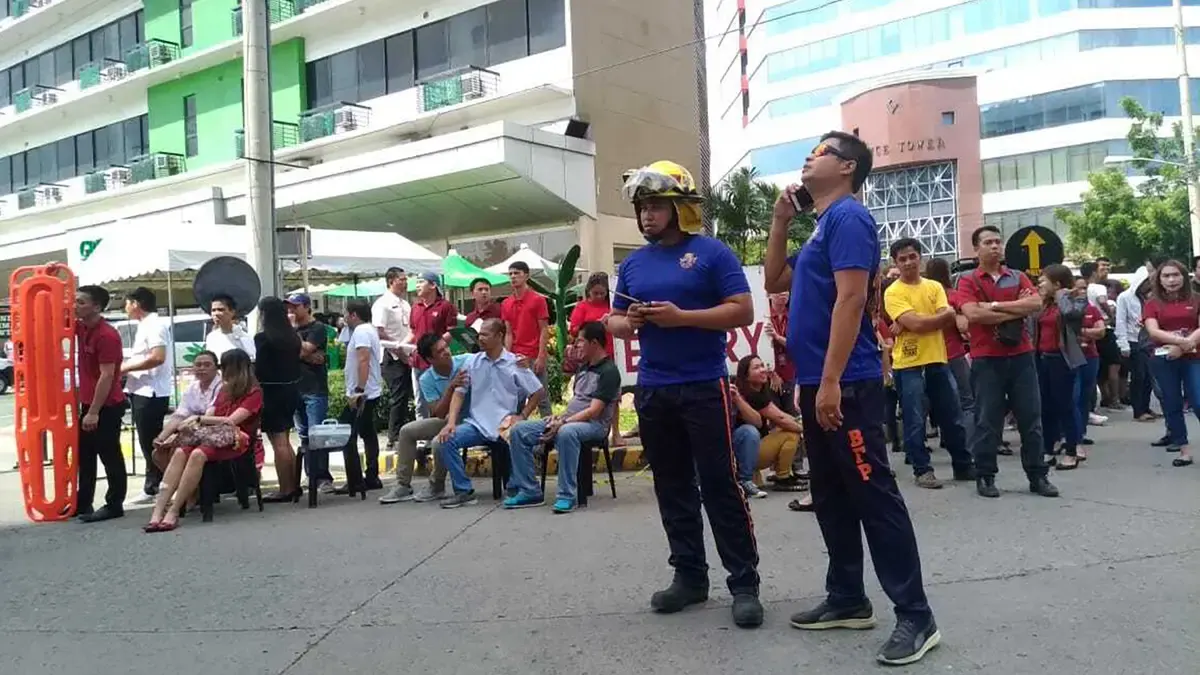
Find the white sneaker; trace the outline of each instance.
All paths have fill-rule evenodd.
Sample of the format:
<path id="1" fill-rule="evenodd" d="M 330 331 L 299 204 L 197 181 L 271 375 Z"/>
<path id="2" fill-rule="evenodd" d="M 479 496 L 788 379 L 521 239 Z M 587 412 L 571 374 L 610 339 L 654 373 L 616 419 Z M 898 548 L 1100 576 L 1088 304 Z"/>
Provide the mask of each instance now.
<path id="1" fill-rule="evenodd" d="M 1088 424 L 1094 426 L 1104 426 L 1107 422 L 1109 418 L 1106 416 L 1100 415 L 1093 413 L 1089 413 Z"/>
<path id="2" fill-rule="evenodd" d="M 156 500 L 156 496 L 154 495 L 147 494 L 143 492 L 136 497 L 128 501 L 129 504 L 136 505 L 144 505 L 153 504 Z"/>
<path id="3" fill-rule="evenodd" d="M 768 493 L 760 488 L 752 481 L 745 481 L 740 484 L 745 494 L 747 499 L 760 499 L 768 497 Z"/>

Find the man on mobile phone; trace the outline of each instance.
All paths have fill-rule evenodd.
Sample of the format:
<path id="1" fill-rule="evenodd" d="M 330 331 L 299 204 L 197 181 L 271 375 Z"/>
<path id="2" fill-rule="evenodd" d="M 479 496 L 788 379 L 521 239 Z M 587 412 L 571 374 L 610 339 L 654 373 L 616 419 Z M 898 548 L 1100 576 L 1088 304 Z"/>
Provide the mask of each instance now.
<path id="1" fill-rule="evenodd" d="M 700 195 L 688 170 L 673 162 L 661 161 L 625 174 L 624 196 L 635 205 L 638 226 L 649 243 L 622 261 L 608 327 L 615 337 L 639 337 L 638 391 L 635 400 L 645 452 L 653 471 L 655 493 L 671 553 L 669 561 L 676 573 L 670 587 L 652 595 L 651 606 L 658 613 L 673 613 L 707 600 L 709 589 L 700 494 L 723 562 L 729 574 L 728 586 L 733 598 L 733 620 L 738 627 L 758 627 L 764 619 L 759 597 L 758 553 L 748 506 L 736 476 L 732 439 L 732 413 L 725 351 L 727 330 L 752 323 L 754 317 L 749 285 L 736 256 L 720 241 L 701 235 Z"/>
<path id="2" fill-rule="evenodd" d="M 868 210 L 853 197 L 862 187 L 872 167 L 871 149 L 857 136 L 836 131 L 825 134 L 801 170 L 805 186 L 813 198 L 818 223 L 807 245 L 789 258 L 787 254 L 787 230 L 796 213 L 791 197 L 800 187 L 790 185 L 776 203 L 764 267 L 767 292 L 791 291 L 788 350 L 794 365 L 810 470 L 813 505 L 829 555 L 826 599 L 815 608 L 792 615 L 791 625 L 798 629 L 869 628 L 876 623 L 863 583 L 863 533 L 871 549 L 878 579 L 894 605 L 898 624 L 876 659 L 891 666 L 915 663 L 940 642 L 940 634 L 923 590 L 919 553 L 911 520 L 888 462 L 884 425 L 885 395 L 881 358 L 871 317 L 879 299 L 871 289 L 879 272 L 880 254 L 877 226 Z"/>

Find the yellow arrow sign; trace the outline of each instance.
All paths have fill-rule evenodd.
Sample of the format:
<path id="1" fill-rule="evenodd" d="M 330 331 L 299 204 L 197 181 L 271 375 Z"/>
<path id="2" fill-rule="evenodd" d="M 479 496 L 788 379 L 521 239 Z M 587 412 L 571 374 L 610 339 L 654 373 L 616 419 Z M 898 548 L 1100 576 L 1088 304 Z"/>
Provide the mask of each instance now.
<path id="1" fill-rule="evenodd" d="M 1030 270 L 1041 270 L 1040 257 L 1040 249 L 1046 242 L 1035 230 L 1031 230 L 1021 242 L 1021 246 L 1026 248 L 1028 252 Z"/>

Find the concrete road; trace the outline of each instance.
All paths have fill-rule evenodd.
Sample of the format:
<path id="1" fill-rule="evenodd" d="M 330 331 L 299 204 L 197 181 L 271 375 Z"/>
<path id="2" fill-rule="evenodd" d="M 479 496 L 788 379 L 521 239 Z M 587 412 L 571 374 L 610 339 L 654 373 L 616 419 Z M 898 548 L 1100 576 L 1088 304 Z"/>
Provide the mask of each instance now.
<path id="1" fill-rule="evenodd" d="M 340 498 L 328 500 L 317 510 L 271 504 L 265 513 L 238 511 L 225 502 L 211 525 L 190 517 L 175 534 L 144 535 L 145 511 L 93 527 L 74 523 L 34 526 L 24 524 L 14 474 L 0 475 L 0 646 L 5 672 L 28 675 L 94 672 L 139 675 L 220 673 L 314 675 L 332 673 L 553 674 L 878 672 L 872 656 L 892 626 L 889 605 L 869 571 L 867 584 L 882 624 L 871 632 L 805 633 L 788 628 L 787 615 L 821 597 L 826 555 L 813 517 L 787 512 L 783 494 L 754 503 L 768 615 L 765 627 L 749 632 L 732 628 L 722 571 L 713 570 L 714 596 L 706 607 L 665 618 L 647 611 L 648 596 L 669 579 L 665 544 L 647 477 L 619 475 L 617 501 L 601 493 L 586 511 L 554 517 L 546 509 L 500 512 L 490 500 L 454 512 L 421 505 L 382 506 Z M 1026 494 L 1016 459 L 1002 457 L 1001 500 L 983 500 L 962 483 L 937 492 L 919 490 L 905 480 L 905 494 L 917 524 L 929 594 L 944 635 L 942 646 L 909 672 L 1064 675 L 1195 674 L 1200 657 L 1200 466 L 1173 470 L 1166 453 L 1146 446 L 1162 427 L 1126 422 L 1091 432 L 1098 442 L 1085 469 L 1054 476 L 1065 496 L 1053 501 Z"/>

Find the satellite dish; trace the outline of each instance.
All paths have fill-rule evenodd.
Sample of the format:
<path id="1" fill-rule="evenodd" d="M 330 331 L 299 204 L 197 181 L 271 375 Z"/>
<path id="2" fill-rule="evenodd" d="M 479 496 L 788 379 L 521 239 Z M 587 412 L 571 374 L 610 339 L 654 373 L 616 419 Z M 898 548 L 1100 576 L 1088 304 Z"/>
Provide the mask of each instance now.
<path id="1" fill-rule="evenodd" d="M 257 274 L 250 265 L 240 258 L 229 256 L 219 256 L 204 263 L 197 272 L 193 284 L 193 293 L 198 304 L 207 313 L 211 314 L 211 302 L 216 296 L 226 295 L 234 300 L 238 316 L 244 316 L 255 308 L 261 296 L 261 282 Z"/>

